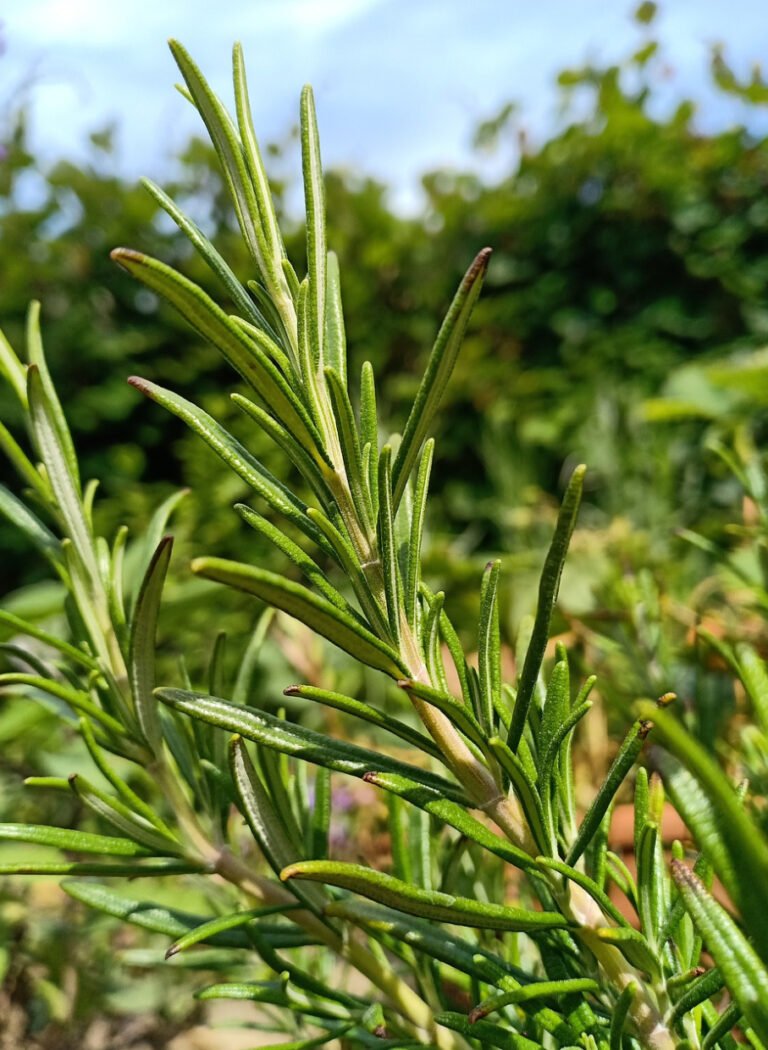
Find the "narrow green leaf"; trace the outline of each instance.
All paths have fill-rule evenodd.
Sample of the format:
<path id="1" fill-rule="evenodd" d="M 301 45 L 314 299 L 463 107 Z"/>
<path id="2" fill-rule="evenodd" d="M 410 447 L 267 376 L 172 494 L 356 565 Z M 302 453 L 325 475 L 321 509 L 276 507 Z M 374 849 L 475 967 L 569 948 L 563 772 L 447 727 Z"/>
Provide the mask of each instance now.
<path id="1" fill-rule="evenodd" d="M 659 941 L 661 927 L 669 906 L 664 889 L 665 872 L 663 851 L 659 825 L 654 821 L 648 821 L 641 832 L 637 857 L 638 874 L 637 879 L 639 912 L 643 931 L 650 943 L 658 948 L 662 947 Z"/>
<path id="2" fill-rule="evenodd" d="M 342 303 L 340 275 L 338 258 L 332 250 L 327 255 L 326 276 L 327 280 L 325 322 L 325 359 L 328 365 L 337 372 L 345 389 L 347 385 L 347 353 L 345 327 Z"/>
<path id="3" fill-rule="evenodd" d="M 336 589 L 314 560 L 293 541 L 261 515 L 244 504 L 235 504 L 235 509 L 247 524 L 270 541 L 296 565 L 309 583 L 313 585 L 326 599 L 349 616 L 360 619 L 358 615 L 345 599 Z"/>
<path id="4" fill-rule="evenodd" d="M 245 317 L 267 332 L 277 342 L 278 337 L 267 320 L 259 310 L 232 269 L 200 229 L 176 204 L 163 190 L 148 178 L 141 178 L 140 182 L 186 236 L 214 274 L 219 278 L 232 301 Z"/>
<path id="5" fill-rule="evenodd" d="M 344 463 L 354 504 L 361 522 L 367 530 L 371 527 L 366 511 L 370 510 L 363 478 L 362 452 L 352 407 L 347 391 L 339 375 L 332 368 L 325 368 L 324 375 L 333 408 Z"/>
<path id="6" fill-rule="evenodd" d="M 510 779 L 515 794 L 522 807 L 538 848 L 545 854 L 549 851 L 549 839 L 545 832 L 544 816 L 536 787 L 529 773 L 518 756 L 514 754 L 500 737 L 491 737 L 488 741 L 488 746 Z"/>
<path id="7" fill-rule="evenodd" d="M 269 325 L 265 327 L 253 324 L 249 321 L 234 314 L 229 314 L 229 320 L 245 334 L 249 340 L 259 346 L 294 390 L 300 391 L 299 374 L 290 356 L 284 352 L 281 344 L 276 337 L 272 334 L 273 330 Z"/>
<path id="8" fill-rule="evenodd" d="M 355 716 L 402 739 L 415 749 L 442 761 L 443 756 L 436 744 L 424 734 L 404 723 L 360 700 L 335 692 L 308 685 L 293 685 L 284 690 L 285 695 L 297 696 L 314 701 Z"/>
<path id="9" fill-rule="evenodd" d="M 728 914 L 709 894 L 699 879 L 680 861 L 672 861 L 672 874 L 689 912 L 703 936 L 707 946 L 724 978 L 729 990 L 741 1008 L 748 1021 L 763 1042 L 768 1042 L 768 972 L 753 948 Z"/>
<path id="10" fill-rule="evenodd" d="M 148 822 L 164 835 L 173 841 L 173 832 L 152 807 L 148 804 L 120 777 L 111 760 L 111 755 L 107 757 L 97 741 L 95 734 L 87 718 L 80 718 L 79 723 L 80 731 L 88 751 L 96 766 L 105 778 L 115 789 L 125 805 Z"/>
<path id="11" fill-rule="evenodd" d="M 341 521 L 338 528 L 321 512 L 313 507 L 307 510 L 308 516 L 324 536 L 333 551 L 336 559 L 351 584 L 367 624 L 373 628 L 373 633 L 380 636 L 388 632 L 386 616 L 374 595 L 365 570 L 361 565 L 360 559 L 352 545 Z"/>
<path id="12" fill-rule="evenodd" d="M 379 498 L 378 493 L 379 458 L 378 420 L 373 369 L 369 362 L 364 362 L 361 372 L 360 413 L 360 441 L 362 450 L 364 477 L 367 483 L 371 512 L 375 521 L 378 517 Z"/>
<path id="13" fill-rule="evenodd" d="M 723 1045 L 729 1045 L 724 1041 L 728 1034 L 740 1020 L 743 1012 L 737 1003 L 730 1003 L 723 1011 L 717 1020 L 708 1031 L 701 1044 L 702 1050 L 710 1050 L 723 1040 Z M 755 1046 L 755 1040 L 745 1032 L 748 1042 Z M 732 1045 L 737 1045 L 734 1040 Z M 761 1048 L 763 1044 L 758 1044 Z"/>
<path id="14" fill-rule="evenodd" d="M 461 643 L 453 625 L 444 610 L 440 614 L 439 624 L 441 635 L 449 652 L 461 685 L 462 696 L 465 704 L 471 709 L 473 704 L 469 685 L 467 664 Z"/>
<path id="15" fill-rule="evenodd" d="M 80 494 L 81 486 L 78 461 L 68 424 L 47 366 L 40 329 L 40 302 L 32 301 L 29 306 L 26 326 L 27 352 L 30 365 L 37 369 L 44 392 L 52 426 L 54 430 L 76 492 Z"/>
<path id="16" fill-rule="evenodd" d="M 0 329 L 0 374 L 4 375 L 15 394 L 21 406 L 26 410 L 28 405 L 27 398 L 27 390 L 26 367 L 19 359 L 3 332 Z"/>
<path id="17" fill-rule="evenodd" d="M 609 1050 L 622 1050 L 624 1031 L 627 1017 L 637 990 L 637 984 L 632 980 L 623 989 L 612 1010 L 609 1040 Z"/>
<path id="18" fill-rule="evenodd" d="M 41 375 L 37 367 L 30 365 L 27 371 L 27 388 L 30 416 L 35 437 L 42 460 L 67 532 L 88 575 L 90 588 L 101 588 L 101 580 L 94 553 L 92 537 L 81 501 L 78 482 L 70 470 L 67 452 L 61 442 Z"/>
<path id="19" fill-rule="evenodd" d="M 145 575 L 139 591 L 130 631 L 128 668 L 137 718 L 144 738 L 153 753 L 157 754 L 161 741 L 161 734 L 153 691 L 155 683 L 155 639 L 160 602 L 173 547 L 173 539 L 168 535 L 160 542 Z"/>
<path id="20" fill-rule="evenodd" d="M 362 366 L 361 371 L 360 400 L 360 440 L 362 445 L 370 444 L 377 457 L 379 449 L 379 435 L 375 383 L 373 367 L 369 361 L 365 361 Z"/>
<path id="21" fill-rule="evenodd" d="M 484 1045 L 501 1048 L 499 1050 L 543 1050 L 542 1044 L 537 1043 L 509 1028 L 499 1026 L 486 1021 L 479 1021 L 473 1024 L 466 1015 L 454 1012 L 446 1011 L 435 1015 L 435 1020 L 438 1024 L 458 1032 L 468 1039 L 478 1040 Z"/>
<path id="22" fill-rule="evenodd" d="M 409 845 L 411 827 L 409 817 L 410 813 L 399 794 L 389 793 L 386 798 L 388 811 L 388 821 L 387 826 L 389 835 L 392 858 L 392 873 L 398 878 L 408 883 L 415 882 L 412 860 L 412 855 Z M 375 773 L 367 778 L 371 782 L 376 784 Z"/>
<path id="23" fill-rule="evenodd" d="M 35 467 L 4 424 L 0 423 L 0 450 L 3 451 L 23 482 L 30 487 L 44 504 L 51 502 L 51 496 L 50 489 L 42 475 Z"/>
<path id="24" fill-rule="evenodd" d="M 499 631 L 498 592 L 500 561 L 496 560 L 486 565 L 481 588 L 480 619 L 478 633 L 478 674 L 480 690 L 481 712 L 486 733 L 494 732 L 495 725 L 495 714 L 501 705 L 500 642 Z"/>
<path id="25" fill-rule="evenodd" d="M 563 758 L 563 741 L 569 749 L 571 735 L 577 725 L 591 709 L 593 702 L 588 700 L 583 703 L 575 706 L 555 729 L 554 734 L 550 738 L 543 756 L 539 763 L 540 777 L 539 790 L 543 799 L 548 798 L 552 783 L 559 781 L 561 787 L 565 787 L 562 782 L 569 775 L 570 769 L 558 770 L 558 758 Z M 570 757 L 570 748 L 567 755 Z"/>
<path id="26" fill-rule="evenodd" d="M 555 998 L 576 993 L 593 993 L 601 991 L 601 986 L 591 978 L 572 978 L 561 980 L 536 982 L 513 990 L 500 993 L 486 1000 L 474 1008 L 469 1015 L 470 1024 L 474 1025 L 489 1014 L 509 1005 L 523 1004 L 539 998 Z"/>
<path id="27" fill-rule="evenodd" d="M 381 452 L 379 460 L 378 494 L 379 498 L 378 541 L 383 573 L 389 630 L 395 646 L 399 646 L 400 634 L 400 618 L 403 601 L 402 592 L 402 585 L 395 534 L 395 516 L 396 506 L 393 500 L 391 465 L 391 447 L 385 446 Z"/>
<path id="28" fill-rule="evenodd" d="M 393 877 L 356 864 L 330 861 L 306 861 L 288 866 L 280 875 L 283 882 L 295 878 L 317 881 L 349 890 L 403 912 L 456 925 L 464 925 L 480 928 L 517 931 L 538 932 L 567 927 L 569 923 L 563 916 L 553 912 L 533 911 L 458 897 L 437 891 L 422 890 Z"/>
<path id="29" fill-rule="evenodd" d="M 259 907 L 217 917 L 201 924 L 176 940 L 168 949 L 165 954 L 166 960 L 179 954 L 221 932 L 239 928 L 254 922 L 261 918 L 276 914 L 281 915 L 300 905 L 287 905 L 282 903 L 264 907 Z"/>
<path id="30" fill-rule="evenodd" d="M 526 870 L 533 870 L 536 863 L 526 852 L 495 833 L 455 802 L 436 793 L 432 788 L 396 773 L 386 772 L 370 772 L 363 777 L 366 781 L 404 799 L 457 830 L 463 836 L 477 843 L 514 866 Z"/>
<path id="31" fill-rule="evenodd" d="M 570 713 L 570 675 L 567 657 L 557 661 L 552 671 L 547 688 L 537 744 L 538 768 L 540 775 L 547 766 L 547 761 L 551 754 L 551 746 L 560 728 Z"/>
<path id="32" fill-rule="evenodd" d="M 445 695 L 450 695 L 450 691 L 446 677 L 442 651 L 440 643 L 440 621 L 445 599 L 445 593 L 441 591 L 432 596 L 429 601 L 421 632 L 422 636 L 422 650 L 424 654 L 429 678 L 434 684 L 437 690 Z"/>
<path id="33" fill-rule="evenodd" d="M 650 975 L 653 979 L 659 979 L 661 974 L 659 957 L 650 946 L 647 940 L 639 931 L 627 926 L 619 927 L 600 927 L 593 932 L 601 942 L 618 948 L 629 962 Z M 592 935 L 591 930 L 588 936 Z"/>
<path id="34" fill-rule="evenodd" d="M 703 1002 L 721 993 L 724 986 L 724 979 L 719 967 L 713 967 L 692 982 L 675 1003 L 670 1018 L 671 1023 L 674 1023 Z"/>
<path id="35" fill-rule="evenodd" d="M 124 247 L 111 251 L 111 257 L 131 274 L 174 306 L 191 326 L 214 345 L 230 364 L 253 388 L 275 416 L 318 463 L 326 460 L 319 434 L 307 411 L 280 372 L 269 358 L 269 336 L 255 329 L 252 339 L 199 287 L 169 266 L 142 253 Z"/>
<path id="36" fill-rule="evenodd" d="M 331 773 L 327 768 L 318 766 L 316 770 L 314 784 L 314 799 L 309 830 L 309 845 L 308 856 L 313 859 L 326 859 L 329 854 L 329 839 L 331 816 Z"/>
<path id="37" fill-rule="evenodd" d="M 147 848 L 130 839 L 107 836 L 63 828 L 15 823 L 0 824 L 0 840 L 25 842 L 54 847 L 59 849 L 82 853 L 93 853 L 117 856 L 144 857 L 149 855 Z"/>
<path id="38" fill-rule="evenodd" d="M 647 770 L 642 766 L 638 766 L 634 788 L 634 816 L 633 835 L 635 854 L 639 851 L 640 837 L 643 829 L 649 818 L 649 786 Z"/>
<path id="39" fill-rule="evenodd" d="M 85 876 L 119 877 L 124 879 L 149 878 L 207 873 L 209 869 L 203 863 L 173 858 L 162 858 L 147 860 L 137 859 L 129 861 L 109 863 L 80 861 L 41 863 L 20 863 L 0 864 L 0 875 Z"/>
<path id="40" fill-rule="evenodd" d="M 233 392 L 230 396 L 232 401 L 254 421 L 285 453 L 290 461 L 299 471 L 311 487 L 322 504 L 327 507 L 329 499 L 327 485 L 322 473 L 313 459 L 289 433 L 266 411 L 249 399 L 237 392 Z"/>
<path id="41" fill-rule="evenodd" d="M 574 471 L 569 482 L 558 516 L 553 538 L 546 557 L 540 578 L 537 609 L 532 633 L 520 678 L 508 741 L 511 750 L 516 751 L 522 737 L 547 644 L 553 608 L 556 601 L 565 559 L 580 505 L 586 466 L 580 465 Z"/>
<path id="42" fill-rule="evenodd" d="M 236 43 L 233 48 L 233 78 L 237 117 L 243 153 L 249 174 L 258 211 L 259 224 L 262 230 L 267 251 L 277 271 L 277 264 L 285 255 L 282 237 L 273 205 L 269 183 L 263 163 L 253 123 L 242 45 Z"/>
<path id="43" fill-rule="evenodd" d="M 318 371 L 318 363 L 310 335 L 309 301 L 309 278 L 305 277 L 300 283 L 297 304 L 297 328 L 299 373 L 301 377 L 299 387 L 304 402 L 307 406 L 311 416 L 325 435 L 326 443 L 333 449 L 333 443 L 329 439 L 328 421 L 323 412 L 323 400 L 320 389 L 321 375 Z"/>
<path id="44" fill-rule="evenodd" d="M 309 281 L 308 313 L 310 342 L 316 370 L 322 373 L 325 363 L 324 355 L 327 257 L 325 222 L 325 197 L 314 98 L 311 87 L 306 86 L 302 90 L 300 112 L 300 131 L 306 218 L 307 262 Z"/>
<path id="45" fill-rule="evenodd" d="M 192 570 L 197 574 L 244 591 L 253 595 L 294 617 L 357 659 L 396 678 L 400 677 L 404 670 L 398 654 L 389 646 L 382 642 L 356 620 L 320 596 L 314 594 L 302 586 L 265 570 L 217 558 L 197 558 L 192 564 Z"/>
<path id="46" fill-rule="evenodd" d="M 0 643 L 0 651 L 15 662 L 12 666 L 25 665 L 33 672 L 42 677 L 52 677 L 54 673 L 52 667 L 28 648 L 10 643 Z"/>
<path id="47" fill-rule="evenodd" d="M 20 685 L 40 690 L 66 703 L 75 711 L 86 715 L 99 723 L 107 730 L 119 738 L 125 733 L 123 724 L 102 710 L 92 702 L 88 694 L 52 679 L 16 672 L 0 673 L 0 685 Z"/>
<path id="48" fill-rule="evenodd" d="M 240 708 L 221 699 L 179 689 L 158 689 L 155 695 L 172 708 L 272 749 L 333 770 L 361 778 L 371 770 L 397 773 L 424 784 L 460 804 L 468 805 L 466 797 L 456 784 L 444 778 L 391 758 L 383 754 L 332 738 L 258 710 Z"/>
<path id="49" fill-rule="evenodd" d="M 262 982 L 229 982 L 216 984 L 197 992 L 195 996 L 198 1000 L 205 1001 L 220 999 L 250 1001 L 270 1004 L 289 1010 L 292 1004 L 286 993 L 284 983 L 280 981 L 264 981 Z"/>
<path id="50" fill-rule="evenodd" d="M 174 414 L 203 439 L 215 453 L 261 497 L 274 509 L 283 515 L 328 552 L 332 553 L 323 536 L 306 516 L 306 505 L 259 463 L 243 446 L 207 413 L 181 396 L 138 377 L 130 377 L 129 382 L 144 394 Z"/>
<path id="51" fill-rule="evenodd" d="M 73 774 L 69 779 L 71 789 L 87 806 L 126 835 L 144 846 L 154 854 L 175 856 L 183 854 L 183 848 L 173 835 L 160 829 L 115 797 L 109 795 L 97 788 L 81 775 Z"/>
<path id="52" fill-rule="evenodd" d="M 330 903 L 326 909 L 328 914 L 350 922 L 368 931 L 383 934 L 409 945 L 426 956 L 451 965 L 461 972 L 489 984 L 501 986 L 508 981 L 510 987 L 518 987 L 521 979 L 531 979 L 503 959 L 475 943 L 465 940 L 430 922 L 410 916 L 406 918 L 403 913 L 366 900 L 346 897 Z"/>
<path id="53" fill-rule="evenodd" d="M 129 602 L 129 619 L 140 589 L 150 565 L 154 558 L 158 547 L 166 533 L 169 520 L 180 503 L 190 493 L 187 487 L 174 492 L 159 504 L 153 512 L 149 522 L 139 538 L 132 544 L 126 560 L 129 568 L 129 579 L 125 581 Z"/>
<path id="54" fill-rule="evenodd" d="M 124 642 L 127 619 L 124 589 L 124 583 L 125 571 L 124 567 L 126 546 L 129 532 L 127 525 L 122 525 L 117 530 L 110 553 L 108 570 L 106 575 L 110 614 L 119 638 Z"/>
<path id="55" fill-rule="evenodd" d="M 418 464 L 411 519 L 407 566 L 404 587 L 404 600 L 406 617 L 413 631 L 417 630 L 418 599 L 421 583 L 421 555 L 429 481 L 435 445 L 434 439 L 429 438 L 425 443 Z M 442 625 L 442 615 L 440 621 Z"/>
<path id="56" fill-rule="evenodd" d="M 617 755 L 612 764 L 606 777 L 583 820 L 576 839 L 571 848 L 566 859 L 568 864 L 573 867 L 581 856 L 597 830 L 616 793 L 640 754 L 645 740 L 653 725 L 650 721 L 641 719 L 634 723 L 624 740 Z"/>
<path id="57" fill-rule="evenodd" d="M 252 184 L 247 170 L 242 147 L 228 114 L 187 52 L 178 41 L 170 40 L 169 46 L 185 81 L 191 97 L 205 124 L 220 161 L 225 179 L 245 241 L 263 276 L 267 279 L 276 279 L 274 261 L 268 249 Z"/>
<path id="58" fill-rule="evenodd" d="M 425 372 L 407 421 L 392 471 L 393 497 L 393 511 L 397 511 L 411 473 L 454 367 L 468 322 L 481 288 L 491 253 L 490 248 L 485 248 L 477 256 L 465 275 L 443 322 L 430 355 Z"/>
<path id="59" fill-rule="evenodd" d="M 66 881 L 61 886 L 70 896 L 86 905 L 141 928 L 177 939 L 200 927 L 206 917 L 172 908 L 152 902 L 128 898 L 116 893 L 104 886 L 92 882 Z M 222 947 L 249 948 L 250 942 L 245 932 L 239 928 L 220 931 L 210 936 L 209 943 Z"/>
<path id="60" fill-rule="evenodd" d="M 641 717 L 652 715 L 657 732 L 666 747 L 685 768 L 678 773 L 661 754 L 659 764 L 674 802 L 681 805 L 681 813 L 742 914 L 746 925 L 762 956 L 768 958 L 768 859 L 768 844 L 745 811 L 742 801 L 714 760 L 697 741 L 691 738 L 670 712 L 656 708 L 650 701 L 644 701 L 635 706 Z"/>
<path id="61" fill-rule="evenodd" d="M 753 648 L 744 642 L 735 646 L 735 653 L 737 660 L 737 669 L 746 689 L 753 707 L 757 721 L 763 732 L 768 734 L 768 671 L 765 662 Z"/>
<path id="62" fill-rule="evenodd" d="M 0 483 L 0 513 L 15 527 L 51 562 L 55 565 L 60 565 L 62 556 L 60 540 L 27 508 L 25 504 Z"/>
<path id="63" fill-rule="evenodd" d="M 284 818 L 279 815 L 251 761 L 242 739 L 236 735 L 230 743 L 229 756 L 230 769 L 243 812 L 253 835 L 273 870 L 278 876 L 284 867 L 299 859 L 299 854 L 286 832 Z M 317 915 L 321 917 L 326 899 L 325 894 L 316 887 L 292 887 L 300 901 Z"/>

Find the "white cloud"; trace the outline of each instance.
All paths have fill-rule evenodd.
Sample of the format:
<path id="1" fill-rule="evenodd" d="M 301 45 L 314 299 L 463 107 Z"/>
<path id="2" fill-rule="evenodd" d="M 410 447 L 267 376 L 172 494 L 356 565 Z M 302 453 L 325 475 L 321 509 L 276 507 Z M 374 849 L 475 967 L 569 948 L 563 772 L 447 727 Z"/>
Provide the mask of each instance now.
<path id="1" fill-rule="evenodd" d="M 97 3 L 91 0 L 28 0 L 25 4 L 19 3 L 11 13 L 5 15 L 5 21 L 11 36 L 39 46 L 54 44 L 62 46 L 85 45 L 90 47 L 107 46 L 120 41 L 130 23 L 130 11 L 127 5 L 116 3 Z"/>

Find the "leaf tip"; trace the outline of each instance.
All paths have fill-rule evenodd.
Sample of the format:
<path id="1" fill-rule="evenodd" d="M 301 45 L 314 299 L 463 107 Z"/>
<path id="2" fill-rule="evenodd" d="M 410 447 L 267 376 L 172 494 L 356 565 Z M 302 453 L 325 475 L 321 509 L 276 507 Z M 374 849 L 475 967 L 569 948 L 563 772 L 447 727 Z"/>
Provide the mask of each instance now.
<path id="1" fill-rule="evenodd" d="M 650 719 L 642 719 L 639 726 L 638 733 L 641 739 L 645 740 L 655 725 Z"/>
<path id="2" fill-rule="evenodd" d="M 122 267 L 130 272 L 131 264 L 138 265 L 144 262 L 146 258 L 144 253 L 125 247 L 116 247 L 109 252 L 110 259 Z"/>
<path id="3" fill-rule="evenodd" d="M 684 885 L 696 890 L 699 881 L 694 873 L 686 864 L 674 858 L 671 862 L 671 870 L 673 878 L 678 885 Z"/>
<path id="4" fill-rule="evenodd" d="M 468 273 L 468 280 L 472 283 L 478 279 L 484 277 L 488 267 L 493 250 L 490 246 L 486 246 L 478 252 Z"/>
<path id="5" fill-rule="evenodd" d="M 150 382 L 140 376 L 130 375 L 127 380 L 128 384 L 135 388 L 145 395 L 149 396 L 150 392 Z"/>
<path id="6" fill-rule="evenodd" d="M 287 686 L 283 691 L 283 694 L 287 696 L 292 696 L 301 695 L 302 686 L 297 684 Z"/>

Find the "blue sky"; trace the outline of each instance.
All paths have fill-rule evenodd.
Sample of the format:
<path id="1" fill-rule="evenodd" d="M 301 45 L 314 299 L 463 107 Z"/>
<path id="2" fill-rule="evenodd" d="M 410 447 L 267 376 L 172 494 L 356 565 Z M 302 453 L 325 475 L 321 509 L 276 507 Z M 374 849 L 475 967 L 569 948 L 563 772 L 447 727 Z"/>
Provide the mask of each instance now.
<path id="1" fill-rule="evenodd" d="M 93 0 L 7 0 L 1 13 L 6 52 L 0 59 L 0 104 L 23 96 L 30 102 L 34 145 L 45 157 L 84 156 L 87 132 L 114 120 L 120 127 L 118 165 L 129 177 L 144 173 L 160 178 L 169 171 L 173 156 L 196 127 L 195 115 L 172 88 L 177 76 L 164 40 L 175 35 L 185 43 L 218 90 L 228 98 L 230 42 L 239 38 L 245 45 L 256 127 L 263 140 L 282 138 L 296 118 L 298 95 L 303 82 L 312 82 L 316 90 L 325 162 L 375 174 L 392 185 L 403 207 L 418 207 L 418 174 L 439 166 L 466 166 L 473 162 L 470 146 L 473 128 L 514 98 L 534 136 L 542 136 L 557 120 L 557 97 L 551 84 L 558 69 L 592 59 L 617 59 L 643 37 L 629 16 L 635 4 L 616 0 L 343 0 Z M 714 100 L 705 87 L 709 45 L 722 40 L 730 61 L 744 74 L 768 49 L 768 20 L 761 0 L 666 0 L 656 26 L 669 58 L 667 85 L 670 100 L 689 93 L 702 100 L 701 121 L 721 124 L 744 118 L 737 105 Z"/>

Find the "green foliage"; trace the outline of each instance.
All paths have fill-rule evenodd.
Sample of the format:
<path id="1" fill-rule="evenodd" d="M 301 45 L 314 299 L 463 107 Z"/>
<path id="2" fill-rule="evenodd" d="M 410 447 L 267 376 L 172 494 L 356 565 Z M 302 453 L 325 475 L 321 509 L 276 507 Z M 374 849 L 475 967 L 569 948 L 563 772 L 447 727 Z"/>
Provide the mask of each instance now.
<path id="1" fill-rule="evenodd" d="M 212 412 L 146 379 L 133 384 L 190 426 L 249 489 L 239 513 L 290 565 L 283 573 L 211 555 L 192 562 L 195 575 L 255 596 L 323 638 L 385 681 L 408 704 L 378 709 L 374 685 L 359 699 L 313 683 L 288 688 L 292 713 L 267 711 L 249 673 L 267 632 L 258 629 L 232 681 L 217 638 L 203 690 L 181 668 L 175 685 L 156 689 L 155 641 L 172 544 L 163 534 L 177 498 L 164 501 L 144 538 L 130 543 L 123 527 L 110 542 L 94 524 L 94 483 L 83 484 L 74 441 L 46 364 L 35 306 L 29 313 L 25 361 L 3 340 L 1 362 L 31 453 L 7 435 L 2 444 L 29 494 L 2 496 L 0 511 L 36 546 L 59 579 L 66 622 L 55 630 L 6 613 L 2 624 L 18 635 L 0 682 L 11 696 L 45 702 L 82 742 L 89 772 L 32 778 L 31 785 L 72 795 L 92 817 L 94 832 L 19 822 L 0 826 L 0 837 L 67 853 L 51 861 L 15 856 L 2 872 L 77 875 L 63 886 L 76 901 L 166 938 L 164 959 L 194 959 L 209 976 L 198 997 L 246 1000 L 273 1008 L 274 1026 L 299 1047 L 339 1038 L 346 1046 L 515 1047 L 731 1047 L 736 1024 L 756 1048 L 768 1039 L 767 841 L 750 807 L 698 741 L 658 703 L 644 700 L 583 816 L 577 811 L 571 740 L 591 707 L 592 676 L 572 688 L 572 660 L 564 645 L 545 659 L 559 585 L 582 494 L 584 467 L 573 470 L 541 569 L 536 616 L 519 641 L 521 674 L 503 683 L 498 561 L 489 563 L 480 583 L 477 666 L 464 650 L 443 600 L 423 579 L 421 559 L 433 446 L 427 434 L 458 361 L 489 261 L 486 248 L 471 263 L 440 327 L 400 439 L 378 419 L 375 367 L 365 366 L 360 389 L 350 388 L 338 270 L 327 248 L 324 183 L 311 89 L 302 92 L 300 134 L 306 205 L 306 273 L 301 279 L 288 258 L 251 121 L 241 51 L 234 53 L 235 121 L 230 117 L 184 49 L 174 41 L 171 49 L 214 145 L 254 278 L 244 281 L 173 201 L 152 190 L 228 293 L 224 306 L 176 267 L 129 248 L 112 252 L 126 271 L 163 299 L 232 366 L 242 384 L 232 397 L 249 418 L 243 441 L 230 432 L 229 411 Z M 669 874 L 659 831 L 666 797 L 661 780 L 638 773 L 634 828 L 636 879 L 607 847 L 611 809 L 652 728 L 665 750 L 656 763 L 701 852 L 692 873 L 678 844 Z M 340 776 L 354 777 L 386 795 L 393 871 L 334 857 L 331 838 Z M 93 876 L 206 886 L 206 907 L 199 913 L 114 891 Z M 607 115 L 651 138 L 659 126 L 624 97 L 613 72 L 586 71 L 571 80 L 596 86 Z M 374 749 L 354 744 L 327 719 L 319 730 L 306 725 L 305 698 L 330 707 L 390 735 Z M 766 669 L 749 650 L 730 653 L 762 718 Z M 261 460 L 264 437 L 278 445 L 299 482 L 283 483 Z M 337 988 L 340 963 L 367 980 L 365 994 Z M 705 885 L 713 869 L 729 894 L 735 915 L 716 902 Z M 208 624 L 218 620 L 218 591 L 202 592 Z M 719 1014 L 713 1000 L 725 986 L 734 1003 Z M 455 1010 L 453 985 L 473 1006 L 468 1013 Z M 24 637 L 47 643 L 41 656 L 25 647 Z M 586 139 L 618 132 L 610 122 Z M 642 5 L 638 20 L 650 21 L 653 5 Z M 409 744 L 406 757 L 389 736 Z"/>

